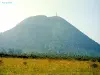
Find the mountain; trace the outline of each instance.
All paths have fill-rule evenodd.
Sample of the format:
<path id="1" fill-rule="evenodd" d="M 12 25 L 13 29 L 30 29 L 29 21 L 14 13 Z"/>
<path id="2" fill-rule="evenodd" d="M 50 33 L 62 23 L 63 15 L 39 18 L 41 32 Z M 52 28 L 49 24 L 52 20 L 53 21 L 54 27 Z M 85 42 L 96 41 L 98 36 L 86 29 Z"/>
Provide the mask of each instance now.
<path id="1" fill-rule="evenodd" d="M 94 56 L 100 56 L 100 45 L 91 39 L 76 28 L 68 22 L 62 18 L 58 16 L 48 17 L 43 15 L 39 15 L 37 16 L 33 16 L 25 19 L 21 22 L 15 26 L 15 27 L 7 31 L 0 34 L 0 48 L 4 48 L 8 49 L 9 48 L 13 48 L 17 49 L 19 48 L 23 50 L 24 52 L 28 52 L 51 53 L 66 54 L 64 53 L 71 54 L 85 55 Z"/>

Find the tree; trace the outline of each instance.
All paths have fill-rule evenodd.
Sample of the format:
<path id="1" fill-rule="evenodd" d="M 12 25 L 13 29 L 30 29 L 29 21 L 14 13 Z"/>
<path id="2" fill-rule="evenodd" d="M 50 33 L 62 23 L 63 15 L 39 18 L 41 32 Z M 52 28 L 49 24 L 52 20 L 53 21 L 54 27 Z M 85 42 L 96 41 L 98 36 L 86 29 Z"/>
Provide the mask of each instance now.
<path id="1" fill-rule="evenodd" d="M 8 54 L 12 54 L 10 55 L 14 54 L 14 48 L 9 48 L 8 50 Z"/>
<path id="2" fill-rule="evenodd" d="M 15 49 L 14 52 L 14 54 L 18 54 L 19 55 L 23 53 L 24 52 L 20 49 Z"/>

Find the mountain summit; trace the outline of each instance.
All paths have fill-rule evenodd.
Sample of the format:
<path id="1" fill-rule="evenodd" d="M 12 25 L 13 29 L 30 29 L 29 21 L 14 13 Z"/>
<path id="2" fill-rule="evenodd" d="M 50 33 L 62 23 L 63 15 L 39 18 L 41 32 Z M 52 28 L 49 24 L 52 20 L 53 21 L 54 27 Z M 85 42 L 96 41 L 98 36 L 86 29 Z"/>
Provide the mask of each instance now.
<path id="1" fill-rule="evenodd" d="M 38 15 L 40 16 L 34 16 L 24 19 L 23 21 L 16 25 L 16 27 L 12 28 L 12 29 L 2 33 L 1 35 L 0 33 L 0 48 L 15 48 L 15 49 L 19 48 L 26 52 L 28 52 L 51 53 L 66 54 L 64 53 L 71 54 L 85 55 L 94 56 L 100 56 L 100 45 L 91 39 L 76 28 L 68 22 L 62 18 L 58 16 L 49 17 L 42 15 Z"/>

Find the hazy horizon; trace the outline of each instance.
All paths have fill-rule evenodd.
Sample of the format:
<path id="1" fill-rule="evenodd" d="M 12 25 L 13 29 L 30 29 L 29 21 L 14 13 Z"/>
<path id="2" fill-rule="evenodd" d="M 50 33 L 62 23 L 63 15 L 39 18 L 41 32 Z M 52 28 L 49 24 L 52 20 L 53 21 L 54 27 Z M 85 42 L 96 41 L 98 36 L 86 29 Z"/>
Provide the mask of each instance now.
<path id="1" fill-rule="evenodd" d="M 21 0 L 5 0 L 7 1 L 0 0 L 0 22 L 1 20 L 0 25 L 0 32 L 3 32 L 10 29 L 14 27 L 20 22 L 24 19 L 31 16 L 40 15 L 45 15 L 49 17 L 50 16 L 55 16 L 57 11 L 57 15 L 65 19 L 69 22 L 74 26 L 91 38 L 97 42 L 100 43 L 100 38 L 99 40 L 100 36 L 99 34 L 100 30 L 100 23 L 99 21 L 100 17 L 99 12 L 100 14 L 100 6 L 99 8 L 100 1 L 96 0 L 80 0 L 82 1 L 78 0 L 41 0 L 43 1 L 37 0 L 25 0 L 27 1 Z M 4 2 L 10 2 L 8 3 L 2 3 Z"/>

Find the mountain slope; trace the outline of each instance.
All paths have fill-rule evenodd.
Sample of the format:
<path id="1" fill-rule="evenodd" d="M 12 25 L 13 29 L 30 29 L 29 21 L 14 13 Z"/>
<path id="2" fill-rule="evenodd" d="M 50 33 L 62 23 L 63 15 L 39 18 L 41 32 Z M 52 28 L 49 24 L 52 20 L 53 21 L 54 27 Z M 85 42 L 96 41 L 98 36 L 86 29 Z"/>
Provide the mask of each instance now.
<path id="1" fill-rule="evenodd" d="M 60 17 L 56 16 L 51 17 L 47 17 L 43 15 L 39 15 L 39 16 L 30 17 L 26 19 L 21 22 L 15 27 L 10 30 L 9 30 L 5 32 L 0 35 L 0 47 L 3 48 L 19 48 L 23 50 L 23 51 L 30 52 L 48 52 L 61 54 L 66 53 L 72 53 L 80 55 L 99 56 L 100 56 L 100 45 L 81 32 L 76 28 L 69 23 L 67 21 Z"/>

